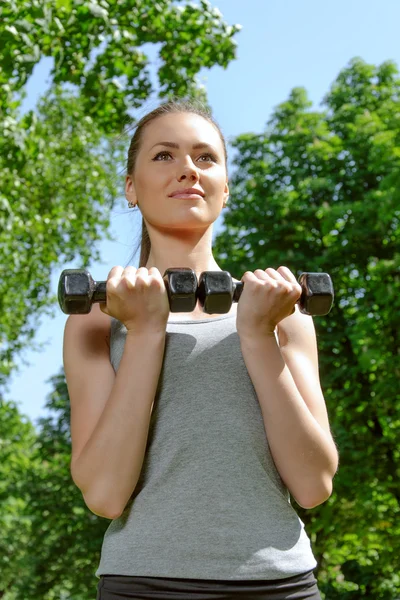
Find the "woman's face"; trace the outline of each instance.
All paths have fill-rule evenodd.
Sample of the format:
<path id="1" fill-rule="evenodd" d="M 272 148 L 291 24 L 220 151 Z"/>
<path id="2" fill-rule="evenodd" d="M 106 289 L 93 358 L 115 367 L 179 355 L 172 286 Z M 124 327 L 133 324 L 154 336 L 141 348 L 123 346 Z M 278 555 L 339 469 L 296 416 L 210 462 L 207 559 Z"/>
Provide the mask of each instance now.
<path id="1" fill-rule="evenodd" d="M 143 216 L 147 223 L 161 229 L 170 229 L 207 227 L 218 218 L 224 202 L 229 194 L 223 144 L 217 131 L 212 124 L 200 116 L 190 113 L 178 113 L 161 116 L 149 123 L 144 129 L 141 146 L 137 156 L 133 177 L 126 176 L 126 196 L 128 200 L 137 201 Z M 171 197 L 172 192 L 187 188 L 196 188 L 204 193 L 204 197 L 190 198 Z M 194 148 L 199 144 L 205 144 L 200 148 Z"/>

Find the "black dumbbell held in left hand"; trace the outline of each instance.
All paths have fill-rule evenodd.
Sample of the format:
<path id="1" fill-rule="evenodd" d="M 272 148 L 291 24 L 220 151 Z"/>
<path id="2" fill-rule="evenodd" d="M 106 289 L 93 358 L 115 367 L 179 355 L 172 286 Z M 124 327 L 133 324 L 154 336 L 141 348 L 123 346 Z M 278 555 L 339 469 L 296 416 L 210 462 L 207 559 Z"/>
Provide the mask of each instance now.
<path id="1" fill-rule="evenodd" d="M 238 302 L 244 287 L 244 282 L 233 282 L 230 274 L 226 271 L 206 271 L 200 274 L 198 290 L 197 293 L 199 302 L 205 312 L 209 314 L 223 314 L 229 312 L 233 302 Z M 298 301 L 300 312 L 307 315 L 318 316 L 327 315 L 330 311 L 333 303 L 334 295 L 333 286 L 329 274 L 325 273 L 310 273 L 304 272 L 299 277 L 298 282 L 302 289 L 302 294 Z"/>
<path id="2" fill-rule="evenodd" d="M 60 307 L 65 314 L 86 314 L 90 313 L 93 303 L 101 302 L 106 303 L 107 299 L 107 281 L 96 282 L 86 269 L 65 269 L 60 276 L 58 287 L 58 299 Z M 167 292 L 170 306 L 170 312 L 193 312 L 197 302 L 197 290 L 198 284 L 195 272 L 189 268 L 170 268 L 165 271 L 163 278 Z"/>

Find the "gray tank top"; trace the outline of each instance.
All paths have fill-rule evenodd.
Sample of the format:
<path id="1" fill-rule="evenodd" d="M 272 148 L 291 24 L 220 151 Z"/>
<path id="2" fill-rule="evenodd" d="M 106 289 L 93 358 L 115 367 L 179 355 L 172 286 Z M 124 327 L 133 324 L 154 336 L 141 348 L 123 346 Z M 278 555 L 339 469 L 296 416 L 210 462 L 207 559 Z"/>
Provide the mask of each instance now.
<path id="1" fill-rule="evenodd" d="M 302 574 L 317 566 L 304 525 L 290 503 L 290 495 L 277 470 L 268 445 L 261 411 L 255 391 L 243 359 L 236 327 L 236 313 L 197 321 L 168 321 L 164 358 L 151 418 L 145 458 L 137 485 L 121 516 L 111 522 L 104 536 L 96 577 L 107 574 L 134 576 L 234 580 L 272 580 Z M 120 321 L 111 318 L 110 359 L 116 372 L 123 353 L 127 330 Z"/>

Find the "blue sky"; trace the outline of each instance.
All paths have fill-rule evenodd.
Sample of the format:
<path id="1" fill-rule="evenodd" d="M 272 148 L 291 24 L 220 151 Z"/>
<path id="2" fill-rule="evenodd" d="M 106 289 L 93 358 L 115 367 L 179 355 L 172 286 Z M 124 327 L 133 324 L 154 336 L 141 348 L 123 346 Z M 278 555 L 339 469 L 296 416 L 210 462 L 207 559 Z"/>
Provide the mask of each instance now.
<path id="1" fill-rule="evenodd" d="M 227 141 L 244 132 L 261 133 L 276 105 L 286 100 L 292 88 L 298 86 L 305 87 L 311 100 L 317 108 L 339 72 L 355 55 L 376 66 L 391 58 L 400 68 L 400 46 L 398 28 L 400 21 L 400 2 L 396 0 L 338 0 L 329 3 L 318 0 L 220 0 L 211 1 L 212 6 L 217 7 L 229 24 L 241 24 L 243 28 L 235 37 L 238 43 L 237 59 L 225 70 L 220 67 L 202 71 L 199 76 L 207 88 L 210 103 Z M 62 342 L 66 317 L 56 305 L 52 316 L 43 316 L 34 341 L 45 344 L 41 352 L 26 350 L 19 358 L 19 370 L 12 377 L 4 398 L 16 401 L 20 411 L 35 424 L 38 418 L 47 415 L 44 405 L 52 389 L 47 380 L 59 371 L 62 364 Z M 99 245 L 101 260 L 88 268 L 96 280 L 105 280 L 113 265 L 125 265 L 132 253 L 132 249 L 139 233 L 139 217 L 128 212 L 123 197 L 112 212 L 111 232 L 117 241 L 105 241 Z M 27 96 L 22 110 L 34 109 L 39 96 L 47 90 L 52 59 L 46 58 L 37 65 L 27 85 Z M 52 293 L 56 294 L 58 279 L 63 268 L 76 268 L 76 263 L 67 263 L 52 273 Z M 153 99 L 139 111 L 139 116 L 155 107 L 157 102 Z M 214 236 L 223 226 L 223 216 L 214 225 Z M 263 270 L 271 265 L 259 265 Z M 240 279 L 242 274 L 236 273 L 235 277 Z"/>

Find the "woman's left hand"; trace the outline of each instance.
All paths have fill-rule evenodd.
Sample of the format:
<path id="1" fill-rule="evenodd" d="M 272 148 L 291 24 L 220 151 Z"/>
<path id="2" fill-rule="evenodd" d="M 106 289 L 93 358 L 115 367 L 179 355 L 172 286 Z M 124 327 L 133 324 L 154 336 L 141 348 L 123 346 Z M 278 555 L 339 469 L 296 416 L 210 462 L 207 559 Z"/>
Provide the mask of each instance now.
<path id="1" fill-rule="evenodd" d="M 302 293 L 302 288 L 291 271 L 287 267 L 281 266 L 276 270 L 268 267 L 265 271 L 259 269 L 245 272 L 241 280 L 245 284 L 238 302 L 236 325 L 239 336 L 247 337 L 274 336 L 274 330 L 279 322 L 295 312 L 295 305 Z"/>

